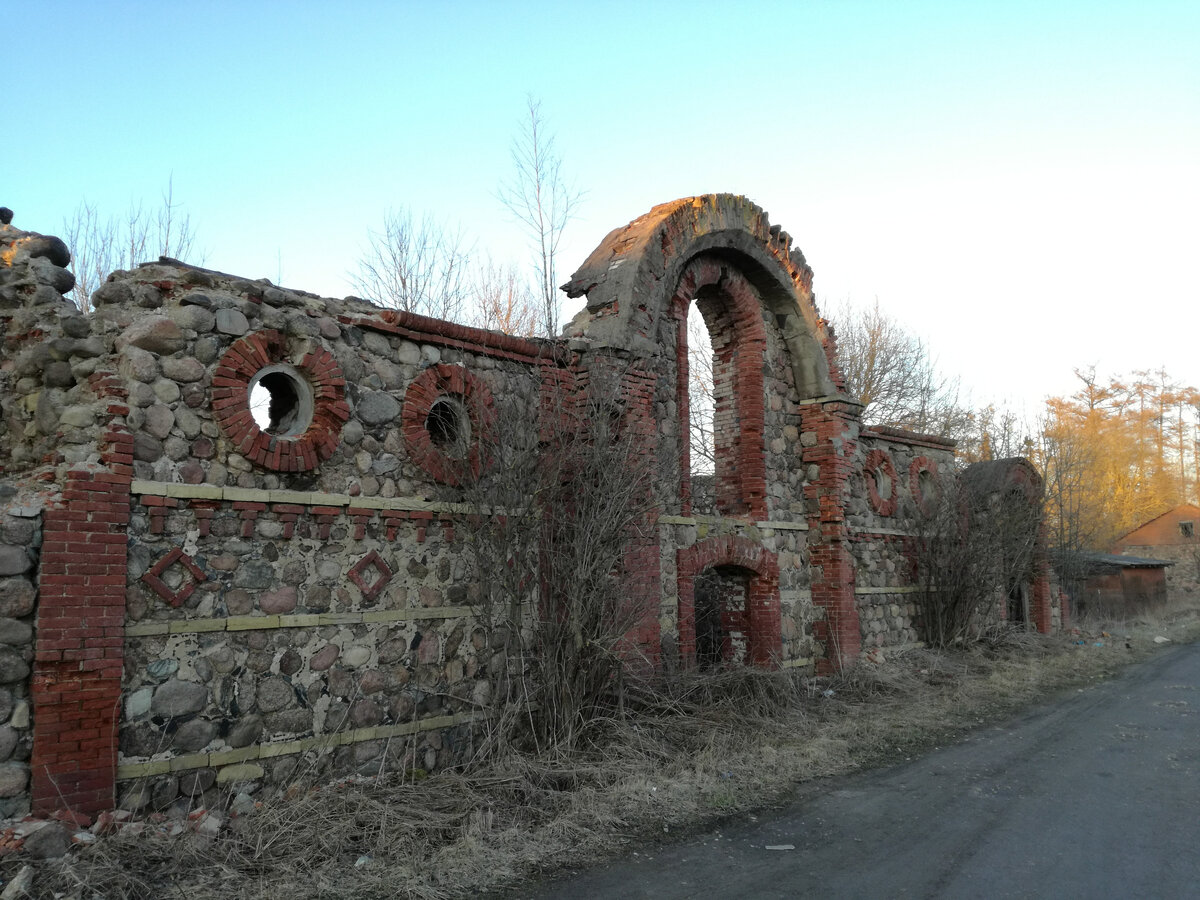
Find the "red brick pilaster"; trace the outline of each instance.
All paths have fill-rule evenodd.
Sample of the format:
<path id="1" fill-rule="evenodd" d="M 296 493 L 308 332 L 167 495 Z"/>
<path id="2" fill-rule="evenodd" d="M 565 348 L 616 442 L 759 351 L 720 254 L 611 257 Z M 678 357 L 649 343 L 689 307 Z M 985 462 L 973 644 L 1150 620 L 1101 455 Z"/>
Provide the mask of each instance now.
<path id="1" fill-rule="evenodd" d="M 801 407 L 802 431 L 816 434 L 816 443 L 803 451 L 803 462 L 819 466 L 819 477 L 805 485 L 805 494 L 809 507 L 811 588 L 813 603 L 825 610 L 825 620 L 814 622 L 814 636 L 825 644 L 825 658 L 818 663 L 818 672 L 834 671 L 854 661 L 861 650 L 860 623 L 855 602 L 855 565 L 849 546 L 849 534 L 845 519 L 845 506 L 850 494 L 850 478 L 854 468 L 855 430 L 852 426 L 860 420 L 860 408 L 855 404 L 838 401 L 822 402 Z"/>
<path id="2" fill-rule="evenodd" d="M 113 806 L 123 657 L 127 558 L 127 538 L 132 470 L 132 435 L 121 425 L 109 427 L 101 451 L 102 469 L 74 469 L 66 475 L 61 504 L 46 509 L 39 578 L 39 596 L 32 696 L 34 712 L 31 768 L 33 813 L 43 815 L 62 808 L 90 815 Z"/>

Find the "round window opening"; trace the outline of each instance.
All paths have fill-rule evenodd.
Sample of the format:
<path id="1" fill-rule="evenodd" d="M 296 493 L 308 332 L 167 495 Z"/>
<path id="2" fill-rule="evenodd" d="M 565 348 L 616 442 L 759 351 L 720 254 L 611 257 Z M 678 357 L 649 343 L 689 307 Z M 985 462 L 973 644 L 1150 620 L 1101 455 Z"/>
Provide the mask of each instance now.
<path id="1" fill-rule="evenodd" d="M 313 420 L 314 404 L 313 390 L 307 380 L 297 370 L 287 365 L 279 364 L 263 368 L 251 380 L 248 387 L 250 411 L 258 427 L 268 434 L 282 438 L 298 437 L 307 431 Z"/>
<path id="2" fill-rule="evenodd" d="M 442 397 L 433 403 L 424 423 L 432 444 L 442 453 L 452 458 L 461 458 L 466 457 L 470 443 L 471 430 L 470 421 L 465 405 L 456 398 Z"/>

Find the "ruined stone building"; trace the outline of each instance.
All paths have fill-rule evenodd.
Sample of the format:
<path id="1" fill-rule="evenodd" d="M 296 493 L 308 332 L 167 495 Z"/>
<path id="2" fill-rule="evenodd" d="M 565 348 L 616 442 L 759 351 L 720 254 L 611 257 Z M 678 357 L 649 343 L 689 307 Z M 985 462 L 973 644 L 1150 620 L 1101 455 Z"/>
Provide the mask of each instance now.
<path id="1" fill-rule="evenodd" d="M 653 665 L 685 666 L 714 651 L 708 632 L 697 633 L 697 584 L 717 582 L 722 626 L 746 662 L 817 672 L 854 661 L 865 648 L 901 648 L 919 642 L 906 542 L 933 506 L 955 462 L 950 441 L 861 424 L 861 406 L 844 392 L 831 332 L 812 301 L 812 271 L 790 237 L 745 197 L 712 195 L 665 203 L 607 236 L 564 288 L 586 305 L 556 341 L 527 340 L 377 307 L 355 298 L 330 299 L 164 260 L 114 275 L 95 295 L 87 317 L 63 297 L 73 283 L 62 241 L 0 226 L 0 760 L 0 814 L 65 807 L 89 814 L 111 805 L 162 809 L 234 784 L 255 783 L 267 794 L 320 752 L 330 773 L 444 765 L 457 759 L 487 687 L 486 644 L 477 634 L 462 549 L 462 474 L 491 464 L 479 445 L 490 415 L 539 424 L 538 391 L 582 392 L 620 359 L 616 416 L 648 428 L 661 473 L 650 535 L 626 557 L 650 600 L 635 641 Z M 693 484 L 688 445 L 687 313 L 694 302 L 703 315 L 715 351 L 716 470 L 706 484 Z M 1043 579 L 1031 585 L 1031 622 L 1047 631 L 1056 615 Z M 260 427 L 248 406 L 257 386 L 271 397 L 270 424 Z"/>

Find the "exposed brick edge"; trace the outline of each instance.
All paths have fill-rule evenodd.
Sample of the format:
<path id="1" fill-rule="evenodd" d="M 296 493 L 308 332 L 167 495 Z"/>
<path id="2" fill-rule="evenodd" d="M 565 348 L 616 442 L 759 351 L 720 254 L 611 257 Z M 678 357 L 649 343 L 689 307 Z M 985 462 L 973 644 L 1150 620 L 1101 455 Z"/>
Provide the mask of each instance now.
<path id="1" fill-rule="evenodd" d="M 888 426 L 877 425 L 862 430 L 861 436 L 866 439 L 876 439 L 889 441 L 934 449 L 951 451 L 955 449 L 958 441 L 940 436 L 913 432 L 907 430 Z"/>
<path id="2" fill-rule="evenodd" d="M 99 448 L 102 469 L 73 469 L 66 474 L 60 504 L 46 508 L 39 575 L 39 594 L 33 682 L 32 808 L 35 815 L 48 815 L 61 808 L 88 815 L 113 807 L 117 750 L 117 733 L 123 665 L 128 524 L 130 513 L 133 437 L 123 424 L 111 424 L 106 431 Z M 99 372 L 89 380 L 97 395 L 110 398 L 109 415 L 127 415 L 123 386 L 115 376 Z"/>
<path id="3" fill-rule="evenodd" d="M 411 460 L 439 482 L 458 487 L 469 477 L 477 477 L 487 464 L 485 448 L 489 443 L 495 415 L 494 399 L 486 383 L 459 365 L 439 364 L 424 371 L 411 382 L 405 394 L 402 415 L 403 436 L 407 452 Z M 471 426 L 471 441 L 465 457 L 461 459 L 450 457 L 434 445 L 425 423 L 434 404 L 445 395 L 453 397 L 464 403 Z"/>
<path id="4" fill-rule="evenodd" d="M 886 451 L 876 448 L 868 454 L 863 467 L 864 479 L 866 483 L 869 503 L 872 509 L 880 516 L 889 517 L 895 514 L 898 503 L 899 483 L 895 467 L 890 455 Z M 890 481 L 891 488 L 890 497 L 884 498 L 878 491 L 878 475 L 881 471 Z"/>
<path id="5" fill-rule="evenodd" d="M 752 572 L 747 597 L 747 625 L 748 657 L 752 664 L 767 668 L 778 668 L 782 657 L 782 631 L 778 557 L 775 553 L 748 539 L 734 536 L 720 536 L 677 551 L 679 651 L 682 665 L 695 666 L 695 577 L 712 566 L 735 566 Z"/>
<path id="6" fill-rule="evenodd" d="M 563 363 L 566 358 L 566 350 L 559 344 L 548 341 L 534 341 L 484 329 L 452 323 L 406 311 L 386 310 L 379 313 L 377 318 L 361 316 L 338 316 L 341 323 L 411 339 L 417 342 L 436 344 L 492 357 L 528 363 Z"/>
<path id="7" fill-rule="evenodd" d="M 1039 522 L 1034 548 L 1032 598 L 1034 624 L 1040 634 L 1050 634 L 1053 627 L 1053 614 L 1049 578 L 1050 565 L 1047 550 L 1045 521 L 1043 516 Z M 1060 611 L 1060 626 L 1064 631 L 1068 626 L 1068 610 L 1064 599 Z"/>
<path id="8" fill-rule="evenodd" d="M 348 419 L 350 411 L 345 399 L 345 379 L 334 357 L 326 350 L 318 348 L 307 353 L 295 367 L 310 381 L 313 392 L 313 421 L 303 434 L 292 438 L 271 435 L 259 428 L 249 409 L 249 383 L 259 371 L 270 365 L 286 361 L 287 344 L 283 335 L 274 330 L 265 330 L 246 336 L 233 343 L 219 361 L 213 377 L 211 393 L 213 414 L 220 428 L 239 453 L 254 463 L 278 471 L 309 471 L 330 457 L 337 449 L 341 428 Z"/>

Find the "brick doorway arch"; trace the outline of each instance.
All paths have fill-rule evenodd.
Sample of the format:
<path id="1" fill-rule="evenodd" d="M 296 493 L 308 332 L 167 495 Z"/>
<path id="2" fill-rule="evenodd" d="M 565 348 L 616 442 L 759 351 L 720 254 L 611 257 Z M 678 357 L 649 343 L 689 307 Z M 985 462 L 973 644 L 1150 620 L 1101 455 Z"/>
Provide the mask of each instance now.
<path id="1" fill-rule="evenodd" d="M 700 663 L 735 662 L 740 661 L 764 667 L 777 666 L 781 653 L 781 612 L 778 582 L 778 560 L 774 553 L 745 538 L 726 536 L 707 540 L 677 552 L 678 587 L 679 647 L 682 666 L 689 667 Z M 718 621 L 699 637 L 706 646 L 698 648 L 697 618 L 697 582 L 701 583 L 701 601 L 704 606 L 706 589 L 715 590 Z M 703 650 L 708 659 L 700 659 L 697 649 Z M 711 604 L 706 612 L 711 616 L 713 611 Z"/>

